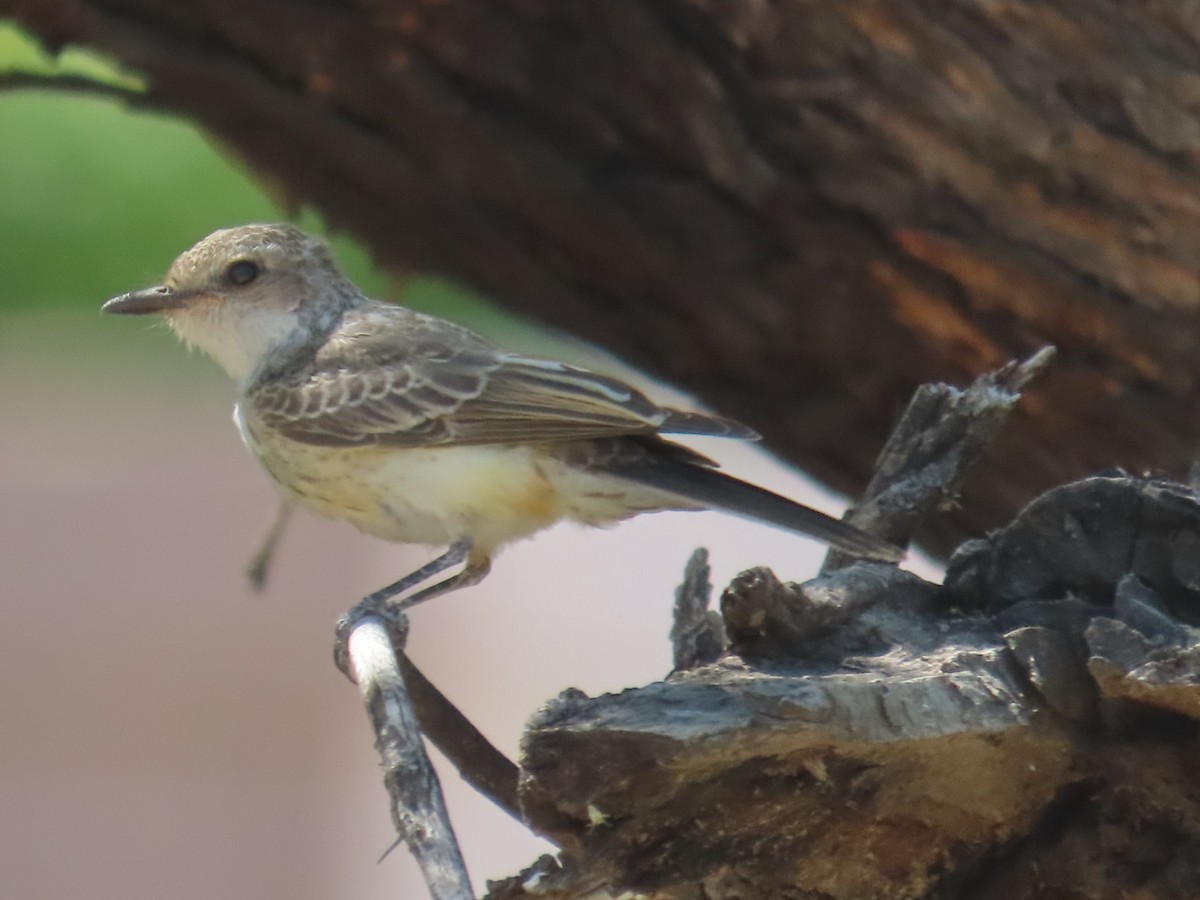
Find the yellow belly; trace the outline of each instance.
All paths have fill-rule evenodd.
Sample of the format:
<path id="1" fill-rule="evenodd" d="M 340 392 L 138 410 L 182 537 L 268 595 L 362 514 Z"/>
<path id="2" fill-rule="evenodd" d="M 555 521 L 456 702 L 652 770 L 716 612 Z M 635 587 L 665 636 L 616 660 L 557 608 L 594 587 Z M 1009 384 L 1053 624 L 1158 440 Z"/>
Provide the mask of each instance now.
<path id="1" fill-rule="evenodd" d="M 451 446 L 408 449 L 373 447 L 346 448 L 324 447 L 296 442 L 277 433 L 250 427 L 238 409 L 234 417 L 243 439 L 291 501 L 321 516 L 348 522 L 364 532 L 390 541 L 442 545 L 468 537 L 480 553 L 489 554 L 501 545 L 528 536 L 566 517 L 590 525 L 607 525 L 641 512 L 696 507 L 683 499 L 611 476 L 567 466 L 558 456 L 534 445 Z"/>
<path id="2" fill-rule="evenodd" d="M 532 534 L 550 525 L 567 514 L 560 492 L 531 447 L 451 447 L 424 449 L 323 448 L 280 439 L 254 448 L 266 469 L 292 500 L 320 516 L 349 522 L 363 531 L 386 540 L 430 544 L 446 544 L 468 536 L 483 550 Z"/>

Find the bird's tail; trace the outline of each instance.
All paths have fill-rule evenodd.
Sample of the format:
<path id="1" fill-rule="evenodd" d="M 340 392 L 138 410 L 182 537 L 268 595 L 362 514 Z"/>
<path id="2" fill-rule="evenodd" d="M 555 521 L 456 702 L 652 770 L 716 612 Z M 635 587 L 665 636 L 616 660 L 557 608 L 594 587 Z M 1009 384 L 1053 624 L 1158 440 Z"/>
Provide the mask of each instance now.
<path id="1" fill-rule="evenodd" d="M 903 549 L 811 508 L 681 456 L 652 453 L 625 462 L 613 473 L 647 486 L 674 494 L 708 508 L 718 509 L 764 522 L 812 537 L 850 555 L 888 562 L 898 561 L 905 554 Z M 673 449 L 679 446 L 663 442 Z"/>

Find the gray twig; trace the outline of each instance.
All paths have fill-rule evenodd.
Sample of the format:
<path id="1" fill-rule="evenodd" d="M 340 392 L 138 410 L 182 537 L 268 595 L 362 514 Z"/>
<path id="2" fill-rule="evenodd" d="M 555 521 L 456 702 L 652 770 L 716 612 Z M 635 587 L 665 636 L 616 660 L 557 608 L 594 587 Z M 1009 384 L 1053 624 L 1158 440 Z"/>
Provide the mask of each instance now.
<path id="1" fill-rule="evenodd" d="M 377 615 L 368 614 L 349 625 L 346 646 L 349 668 L 359 688 L 373 726 L 396 831 L 417 860 L 434 900 L 463 900 L 474 896 L 461 852 L 451 826 L 439 783 L 424 748 L 416 718 L 387 623 Z"/>

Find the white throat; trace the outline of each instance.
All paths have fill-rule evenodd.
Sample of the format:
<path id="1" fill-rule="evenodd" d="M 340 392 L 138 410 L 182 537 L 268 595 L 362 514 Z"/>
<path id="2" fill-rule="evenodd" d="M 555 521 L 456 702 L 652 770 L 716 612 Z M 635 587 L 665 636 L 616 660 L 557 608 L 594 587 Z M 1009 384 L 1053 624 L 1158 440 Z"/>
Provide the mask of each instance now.
<path id="1" fill-rule="evenodd" d="M 184 342 L 205 352 L 217 362 L 235 381 L 242 382 L 247 379 L 264 357 L 274 349 L 293 342 L 300 337 L 301 325 L 293 313 L 274 310 L 254 311 L 232 316 L 228 307 L 178 311 L 168 317 L 168 324 Z"/>

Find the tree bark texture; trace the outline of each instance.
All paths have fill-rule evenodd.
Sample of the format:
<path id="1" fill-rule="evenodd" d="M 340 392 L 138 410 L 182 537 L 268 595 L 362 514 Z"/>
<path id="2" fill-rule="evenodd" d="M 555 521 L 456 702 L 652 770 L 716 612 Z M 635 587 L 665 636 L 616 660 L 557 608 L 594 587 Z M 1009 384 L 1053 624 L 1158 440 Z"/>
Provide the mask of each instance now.
<path id="1" fill-rule="evenodd" d="M 768 569 L 745 571 L 721 595 L 721 620 L 713 622 L 703 553 L 689 561 L 676 603 L 676 670 L 664 681 L 596 699 L 569 690 L 545 706 L 528 726 L 521 749 L 520 805 L 531 826 L 550 837 L 563 853 L 491 889 L 491 900 L 567 900 L 599 885 L 675 900 L 775 897 L 852 900 L 1194 898 L 1200 878 L 1200 796 L 1189 774 L 1200 728 L 1200 494 L 1182 485 L 1117 475 L 1087 479 L 1044 493 L 1007 526 L 957 548 L 941 586 L 894 567 L 830 557 L 821 575 L 803 584 L 781 584 Z M 948 492 L 1013 410 L 1021 391 L 1046 372 L 1050 353 L 981 376 L 966 390 L 923 384 L 891 437 L 861 524 L 903 540 L 916 524 L 909 508 L 928 509 Z"/>
<path id="2" fill-rule="evenodd" d="M 1178 475 L 1187 468 L 1199 430 L 1196 309 L 1200 299 L 1200 23 L 1191 4 L 1108 0 L 954 0 L 947 2 L 700 0 L 361 0 L 0 0 L 0 7 L 53 47 L 75 42 L 103 50 L 149 78 L 149 104 L 192 119 L 247 161 L 291 203 L 313 203 L 394 269 L 432 271 L 463 280 L 512 308 L 611 348 L 761 431 L 773 449 L 835 487 L 855 491 L 865 483 L 890 424 L 916 384 L 934 379 L 958 382 L 1050 342 L 1062 355 L 966 491 L 963 505 L 934 528 L 943 547 L 954 533 L 1000 523 L 1041 489 L 1113 465 Z"/>
<path id="3" fill-rule="evenodd" d="M 1200 724 L 1200 495 L 1177 484 L 1099 476 L 1055 489 L 1034 502 L 1010 525 L 958 549 L 941 587 L 882 564 L 860 563 L 799 585 L 781 583 L 766 569 L 746 571 L 720 600 L 730 644 L 721 659 L 640 688 L 593 698 L 571 690 L 552 701 L 532 720 L 523 741 L 521 803 L 531 824 L 562 847 L 566 870 L 533 882 L 528 874 L 493 888 L 492 900 L 578 897 L 569 885 L 600 883 L 674 900 L 770 898 L 837 900 L 1062 900 L 1192 900 L 1200 884 L 1200 791 L 1194 774 Z"/>

